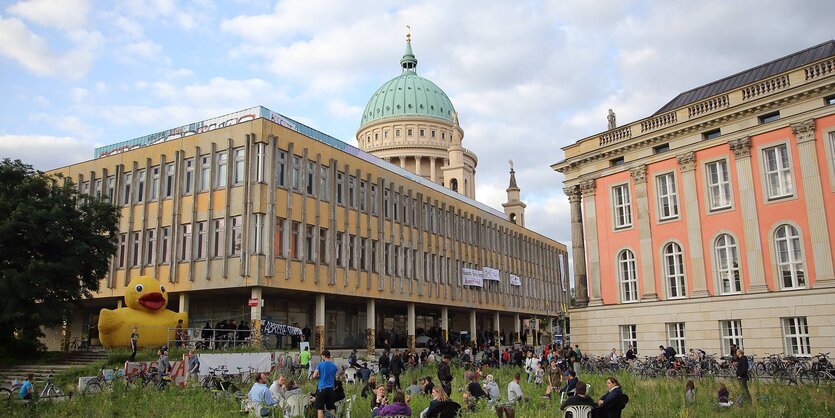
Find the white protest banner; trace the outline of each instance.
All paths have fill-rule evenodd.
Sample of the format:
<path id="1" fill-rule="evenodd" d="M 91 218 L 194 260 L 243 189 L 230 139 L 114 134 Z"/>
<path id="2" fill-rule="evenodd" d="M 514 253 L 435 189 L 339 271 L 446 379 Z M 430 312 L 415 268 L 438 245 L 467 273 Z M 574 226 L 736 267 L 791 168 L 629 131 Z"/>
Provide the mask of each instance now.
<path id="1" fill-rule="evenodd" d="M 510 274 L 509 277 L 510 284 L 514 286 L 521 286 L 521 282 L 520 277 L 516 275 Z"/>
<path id="2" fill-rule="evenodd" d="M 483 279 L 481 271 L 467 268 L 462 268 L 462 286 L 472 286 L 483 287 Z"/>
<path id="3" fill-rule="evenodd" d="M 500 273 L 498 269 L 495 269 L 487 267 L 483 267 L 482 271 L 483 275 L 483 280 L 487 280 L 500 282 Z"/>

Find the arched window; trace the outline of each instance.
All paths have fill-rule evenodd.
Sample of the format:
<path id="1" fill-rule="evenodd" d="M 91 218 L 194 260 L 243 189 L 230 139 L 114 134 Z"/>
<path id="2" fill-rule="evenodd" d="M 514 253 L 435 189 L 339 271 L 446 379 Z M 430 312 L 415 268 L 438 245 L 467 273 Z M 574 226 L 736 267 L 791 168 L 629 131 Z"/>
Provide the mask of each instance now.
<path id="1" fill-rule="evenodd" d="M 686 296 L 685 278 L 683 256 L 681 246 L 675 242 L 671 242 L 664 247 L 663 252 L 665 281 L 667 285 L 668 299 L 687 297 Z"/>
<path id="2" fill-rule="evenodd" d="M 636 263 L 634 253 L 629 250 L 624 250 L 619 253 L 617 260 L 618 277 L 620 282 L 621 294 L 621 298 L 622 302 L 634 302 L 638 301 L 637 286 Z"/>
<path id="3" fill-rule="evenodd" d="M 457 179 L 451 179 L 450 182 L 450 189 L 456 192 L 458 191 L 458 183 Z"/>
<path id="4" fill-rule="evenodd" d="M 735 239 L 729 234 L 721 234 L 716 239 L 714 244 L 715 256 L 715 266 L 719 287 L 720 293 L 723 294 L 737 293 L 741 291 L 741 281 L 739 264 L 737 246 Z"/>
<path id="5" fill-rule="evenodd" d="M 511 213 L 509 217 L 509 219 L 512 223 L 516 224 L 516 221 L 517 217 L 515 213 Z"/>
<path id="6" fill-rule="evenodd" d="M 798 230 L 793 225 L 785 224 L 780 226 L 776 229 L 774 239 L 776 255 L 778 274 L 781 279 L 783 289 L 801 288 L 805 287 L 805 276 L 800 236 Z"/>

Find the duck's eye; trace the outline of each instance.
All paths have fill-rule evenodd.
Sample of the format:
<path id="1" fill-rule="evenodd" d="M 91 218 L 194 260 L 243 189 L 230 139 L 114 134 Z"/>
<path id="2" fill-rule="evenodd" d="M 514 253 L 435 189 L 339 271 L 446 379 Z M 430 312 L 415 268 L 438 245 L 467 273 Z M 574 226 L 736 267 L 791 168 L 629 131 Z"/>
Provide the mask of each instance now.
<path id="1" fill-rule="evenodd" d="M 166 291 L 164 286 L 162 284 L 160 287 L 161 292 L 165 293 L 164 292 Z"/>
<path id="2" fill-rule="evenodd" d="M 144 289 L 143 285 L 139 284 L 141 285 L 136 285 L 135 290 L 138 292 L 142 292 Z"/>

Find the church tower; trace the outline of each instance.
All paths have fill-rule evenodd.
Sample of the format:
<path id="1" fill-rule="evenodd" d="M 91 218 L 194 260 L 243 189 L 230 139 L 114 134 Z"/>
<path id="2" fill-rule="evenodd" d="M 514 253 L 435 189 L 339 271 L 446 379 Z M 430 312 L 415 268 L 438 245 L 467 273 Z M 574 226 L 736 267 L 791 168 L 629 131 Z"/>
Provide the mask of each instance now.
<path id="1" fill-rule="evenodd" d="M 506 190 L 507 194 L 507 202 L 502 204 L 505 213 L 510 221 L 523 227 L 525 226 L 525 213 L 526 204 L 520 200 L 520 189 L 517 184 L 513 167 L 513 162 L 509 160 L 510 166 L 510 181 L 509 186 Z"/>

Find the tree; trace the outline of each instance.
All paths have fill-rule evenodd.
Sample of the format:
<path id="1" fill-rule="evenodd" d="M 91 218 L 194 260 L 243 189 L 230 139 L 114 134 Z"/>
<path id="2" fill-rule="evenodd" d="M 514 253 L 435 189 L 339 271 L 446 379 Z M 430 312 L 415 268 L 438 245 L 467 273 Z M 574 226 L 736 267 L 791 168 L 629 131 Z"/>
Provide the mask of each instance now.
<path id="1" fill-rule="evenodd" d="M 9 354 L 18 354 L 42 347 L 37 338 L 43 335 L 40 327 L 56 327 L 69 319 L 72 310 L 99 288 L 100 280 L 107 274 L 110 260 L 117 248 L 119 212 L 111 203 L 82 194 L 72 182 L 59 176 L 49 176 L 18 160 L 3 159 L 0 163 L 0 350 L 6 349 Z"/>

